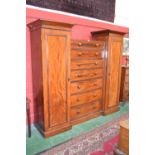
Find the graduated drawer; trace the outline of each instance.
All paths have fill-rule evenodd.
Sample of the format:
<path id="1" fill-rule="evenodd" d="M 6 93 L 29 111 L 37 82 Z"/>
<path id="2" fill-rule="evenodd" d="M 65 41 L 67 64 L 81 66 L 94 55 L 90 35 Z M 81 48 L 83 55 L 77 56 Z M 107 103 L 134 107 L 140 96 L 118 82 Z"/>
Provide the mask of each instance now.
<path id="1" fill-rule="evenodd" d="M 74 81 L 79 80 L 83 80 L 93 78 L 102 77 L 103 76 L 103 72 L 102 69 L 91 69 L 87 70 L 77 70 L 71 71 L 71 80 Z"/>
<path id="2" fill-rule="evenodd" d="M 81 92 L 95 89 L 103 87 L 102 86 L 102 79 L 101 78 L 99 79 L 90 79 L 86 81 L 72 82 L 71 85 L 71 92 L 72 94 L 76 93 L 80 93 Z"/>
<path id="3" fill-rule="evenodd" d="M 75 61 L 71 61 L 71 69 L 84 69 L 95 68 L 99 68 L 100 66 L 100 69 L 103 65 L 103 64 L 102 60 L 73 60 Z"/>
<path id="4" fill-rule="evenodd" d="M 102 54 L 101 50 L 72 50 L 71 53 L 71 59 L 98 59 L 102 58 Z"/>
<path id="5" fill-rule="evenodd" d="M 71 106 L 79 105 L 82 104 L 98 100 L 102 98 L 102 89 L 97 89 L 99 90 L 95 90 L 93 91 L 87 92 L 80 94 L 75 95 L 71 95 Z"/>
<path id="6" fill-rule="evenodd" d="M 97 102 L 93 102 L 88 104 L 84 104 L 80 106 L 76 106 L 71 108 L 71 120 L 74 120 L 78 118 L 86 115 L 92 113 L 96 112 L 101 110 L 101 102 L 99 101 L 95 101 Z"/>

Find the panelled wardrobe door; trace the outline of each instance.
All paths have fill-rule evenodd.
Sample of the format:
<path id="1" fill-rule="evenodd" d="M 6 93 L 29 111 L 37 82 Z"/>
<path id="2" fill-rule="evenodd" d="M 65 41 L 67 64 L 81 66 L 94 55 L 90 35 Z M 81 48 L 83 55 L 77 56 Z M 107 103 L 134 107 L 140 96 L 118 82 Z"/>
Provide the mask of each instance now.
<path id="1" fill-rule="evenodd" d="M 62 132 L 70 128 L 71 128 L 70 119 L 70 80 L 69 82 L 70 76 L 70 47 L 71 33 L 71 29 L 72 25 L 69 24 L 50 22 L 38 20 L 39 26 L 35 26 L 42 30 L 41 31 L 41 45 L 42 61 L 42 75 L 38 75 L 38 76 L 42 76 L 43 96 L 43 123 L 44 121 L 43 128 L 42 127 L 41 130 L 44 136 L 47 137 L 54 135 L 54 134 Z M 38 38 L 34 38 L 34 42 L 31 43 L 33 44 Z M 32 25 L 33 27 L 33 22 Z"/>
<path id="2" fill-rule="evenodd" d="M 103 40 L 106 44 L 105 57 L 104 57 L 106 61 L 106 72 L 105 77 L 106 81 L 105 83 L 104 104 L 103 108 L 104 114 L 108 114 L 119 110 L 119 99 L 120 89 L 121 71 L 121 67 L 122 49 L 123 39 L 123 35 L 122 33 L 106 30 L 105 31 L 93 32 L 92 33 L 93 39 L 99 40 Z"/>

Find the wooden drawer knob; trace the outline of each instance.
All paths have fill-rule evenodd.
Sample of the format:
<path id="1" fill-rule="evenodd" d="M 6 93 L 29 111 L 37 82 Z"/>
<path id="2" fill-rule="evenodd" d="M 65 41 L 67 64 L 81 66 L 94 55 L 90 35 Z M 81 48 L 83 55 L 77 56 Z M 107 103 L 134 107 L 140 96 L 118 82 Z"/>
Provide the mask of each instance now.
<path id="1" fill-rule="evenodd" d="M 77 99 L 78 103 L 80 100 L 78 97 Z"/>
<path id="2" fill-rule="evenodd" d="M 80 85 L 78 85 L 77 88 L 80 89 Z"/>
<path id="3" fill-rule="evenodd" d="M 80 42 L 77 44 L 80 46 L 83 44 Z"/>
<path id="4" fill-rule="evenodd" d="M 97 95 L 93 95 L 93 97 L 97 97 Z"/>
<path id="5" fill-rule="evenodd" d="M 95 75 L 97 75 L 96 71 L 94 74 Z"/>
<path id="6" fill-rule="evenodd" d="M 98 56 L 98 54 L 100 53 L 96 52 L 95 55 Z"/>
<path id="7" fill-rule="evenodd" d="M 97 47 L 100 45 L 97 43 L 96 46 Z"/>
<path id="8" fill-rule="evenodd" d="M 99 63 L 96 61 L 95 64 L 96 65 Z"/>
<path id="9" fill-rule="evenodd" d="M 94 86 L 97 86 L 96 82 L 95 84 L 94 82 Z"/>
<path id="10" fill-rule="evenodd" d="M 81 74 L 79 73 L 78 72 L 77 77 L 81 77 Z"/>
<path id="11" fill-rule="evenodd" d="M 96 109 L 96 106 L 93 106 L 92 109 Z"/>
<path id="12" fill-rule="evenodd" d="M 82 52 L 78 52 L 78 56 L 81 56 L 82 54 Z"/>
<path id="13" fill-rule="evenodd" d="M 80 113 L 80 111 L 79 111 L 76 112 L 78 116 Z"/>

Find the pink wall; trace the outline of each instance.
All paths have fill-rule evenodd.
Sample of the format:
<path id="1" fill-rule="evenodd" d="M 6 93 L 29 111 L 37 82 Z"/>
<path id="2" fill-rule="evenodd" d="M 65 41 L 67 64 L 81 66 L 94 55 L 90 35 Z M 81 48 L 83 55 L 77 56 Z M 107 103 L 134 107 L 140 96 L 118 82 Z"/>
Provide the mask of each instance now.
<path id="1" fill-rule="evenodd" d="M 110 24 L 96 21 L 92 21 L 88 19 L 84 19 L 79 17 L 74 17 L 66 15 L 63 15 L 51 12 L 43 11 L 30 8 L 26 8 L 26 22 L 27 24 L 38 19 L 50 20 L 55 21 L 64 22 L 74 24 L 74 25 L 72 29 L 72 39 L 78 39 L 87 40 L 91 39 L 91 35 L 90 32 L 99 30 L 108 29 L 115 30 L 123 32 L 128 33 L 128 28 L 119 26 L 117 26 Z M 32 77 L 31 58 L 31 52 L 30 37 L 30 33 L 28 27 L 26 27 L 26 96 L 31 99 L 30 110 L 31 121 L 33 124 L 34 120 L 34 111 L 34 107 L 33 100 L 32 81 Z"/>

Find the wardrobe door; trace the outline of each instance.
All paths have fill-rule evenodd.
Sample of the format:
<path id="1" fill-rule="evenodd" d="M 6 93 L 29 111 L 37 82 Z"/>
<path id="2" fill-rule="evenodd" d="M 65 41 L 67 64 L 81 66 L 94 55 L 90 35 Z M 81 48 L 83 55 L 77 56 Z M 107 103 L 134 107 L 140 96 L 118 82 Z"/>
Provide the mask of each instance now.
<path id="1" fill-rule="evenodd" d="M 34 104 L 35 102 L 34 111 L 36 116 L 35 123 L 36 126 L 43 135 L 47 137 L 63 132 L 71 128 L 70 117 L 70 52 L 71 36 L 71 32 L 72 24 L 41 20 L 40 19 L 28 24 L 31 35 L 31 42 L 32 64 L 33 84 Z"/>
<path id="2" fill-rule="evenodd" d="M 109 39 L 108 50 L 107 69 L 107 73 L 106 90 L 106 96 L 105 109 L 105 113 L 110 113 L 114 111 L 117 111 L 119 107 L 119 97 L 120 87 L 121 65 L 122 41 L 122 37 L 116 36 L 110 36 Z"/>
<path id="3" fill-rule="evenodd" d="M 43 54 L 44 73 L 44 90 L 46 101 L 45 108 L 46 130 L 53 130 L 53 132 L 58 129 L 63 130 L 63 128 L 67 128 L 70 127 L 70 84 L 69 80 L 70 76 L 69 68 L 70 64 L 70 34 L 68 31 L 58 30 L 52 30 L 44 29 L 43 32 L 43 36 L 42 38 L 46 40 L 43 43 Z"/>

